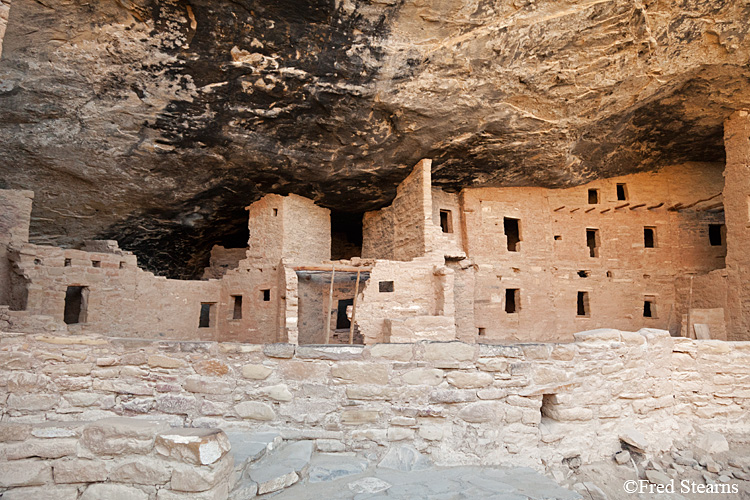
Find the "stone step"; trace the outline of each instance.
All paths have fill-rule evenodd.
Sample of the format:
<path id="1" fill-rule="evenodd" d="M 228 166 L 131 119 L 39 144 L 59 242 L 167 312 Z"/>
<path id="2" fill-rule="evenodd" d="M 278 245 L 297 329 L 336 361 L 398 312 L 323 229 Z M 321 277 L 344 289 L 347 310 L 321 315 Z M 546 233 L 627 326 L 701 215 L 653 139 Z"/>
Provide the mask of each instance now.
<path id="1" fill-rule="evenodd" d="M 271 451 L 279 447 L 283 441 L 279 433 L 273 432 L 255 432 L 227 431 L 226 434 L 229 439 L 231 446 L 231 453 L 234 458 L 234 462 L 236 470 L 244 470 L 248 464 L 252 463 L 260 459 Z"/>
<path id="2" fill-rule="evenodd" d="M 262 458 L 246 468 L 243 480 L 248 479 L 258 484 L 257 494 L 261 495 L 281 490 L 297 482 L 310 463 L 314 445 L 313 441 L 299 441 L 283 445 L 272 453 L 268 453 Z"/>

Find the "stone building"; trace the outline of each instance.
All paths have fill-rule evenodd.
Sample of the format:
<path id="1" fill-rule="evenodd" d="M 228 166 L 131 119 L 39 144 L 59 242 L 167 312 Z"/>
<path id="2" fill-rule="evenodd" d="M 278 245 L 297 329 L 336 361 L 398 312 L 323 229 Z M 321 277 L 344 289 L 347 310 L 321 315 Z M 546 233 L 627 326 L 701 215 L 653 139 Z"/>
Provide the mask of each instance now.
<path id="1" fill-rule="evenodd" d="M 422 160 L 401 184 L 391 205 L 353 221 L 343 230 L 361 235 L 361 241 L 346 241 L 332 226 L 330 211 L 301 196 L 267 195 L 249 206 L 249 238 L 247 249 L 214 248 L 203 281 L 170 280 L 139 269 L 134 255 L 119 249 L 114 241 L 88 241 L 79 249 L 64 249 L 27 243 L 32 192 L 1 190 L 0 294 L 2 317 L 9 329 L 28 327 L 102 333 L 118 336 L 314 344 L 398 342 L 457 339 L 468 342 L 571 341 L 575 332 L 607 327 L 633 331 L 643 327 L 667 329 L 674 335 L 735 340 L 746 339 L 750 315 L 747 285 L 748 167 L 750 120 L 746 112 L 736 112 L 725 126 L 726 165 L 693 163 L 598 181 L 568 189 L 512 187 L 469 188 L 449 193 L 431 184 L 431 160 Z M 348 258 L 332 260 L 332 248 Z"/>

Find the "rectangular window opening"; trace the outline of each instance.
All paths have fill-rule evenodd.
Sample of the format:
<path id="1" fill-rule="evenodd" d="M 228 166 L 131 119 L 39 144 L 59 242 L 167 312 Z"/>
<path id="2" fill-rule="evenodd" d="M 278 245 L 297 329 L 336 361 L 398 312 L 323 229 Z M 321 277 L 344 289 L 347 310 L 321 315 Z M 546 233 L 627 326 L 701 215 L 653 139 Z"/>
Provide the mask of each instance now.
<path id="1" fill-rule="evenodd" d="M 709 228 L 708 232 L 710 245 L 713 246 L 723 246 L 725 243 L 725 224 L 709 224 Z"/>
<path id="2" fill-rule="evenodd" d="M 96 268 L 100 268 L 101 266 L 101 261 L 95 260 L 92 261 L 92 266 Z"/>
<path id="3" fill-rule="evenodd" d="M 656 227 L 644 227 L 644 248 L 656 248 Z"/>
<path id="4" fill-rule="evenodd" d="M 599 257 L 599 248 L 600 244 L 599 229 L 587 228 L 586 231 L 586 242 L 589 252 L 590 257 Z"/>
<path id="5" fill-rule="evenodd" d="M 70 258 L 65 258 L 64 261 L 64 266 L 66 267 L 70 267 L 72 264 L 72 262 Z"/>
<path id="6" fill-rule="evenodd" d="M 599 190 L 597 189 L 589 189 L 588 192 L 588 204 L 599 204 Z"/>
<path id="7" fill-rule="evenodd" d="M 648 318 L 656 318 L 656 302 L 654 296 L 645 296 L 643 304 L 643 317 Z"/>
<path id="8" fill-rule="evenodd" d="M 440 220 L 440 224 L 441 228 L 444 233 L 453 233 L 452 214 L 450 210 L 439 210 Z"/>
<path id="9" fill-rule="evenodd" d="M 486 328 L 480 327 L 478 327 L 478 336 L 485 336 L 486 334 Z"/>
<path id="10" fill-rule="evenodd" d="M 274 217 L 278 216 L 278 210 L 277 208 L 273 208 L 272 211 Z"/>
<path id="11" fill-rule="evenodd" d="M 562 236 L 560 235 L 554 235 L 554 240 L 556 241 L 560 241 L 562 240 Z"/>
<path id="12" fill-rule="evenodd" d="M 199 328 L 207 328 L 211 327 L 211 319 L 213 311 L 214 303 L 201 303 L 200 313 L 199 320 Z"/>
<path id="13" fill-rule="evenodd" d="M 586 278 L 590 276 L 590 271 L 584 270 L 579 270 L 577 273 L 578 276 L 582 278 Z"/>
<path id="14" fill-rule="evenodd" d="M 511 252 L 518 252 L 520 249 L 521 234 L 520 236 L 520 220 L 506 217 L 504 220 L 504 230 L 507 240 L 507 249 Z"/>
<path id="15" fill-rule="evenodd" d="M 353 305 L 353 298 L 349 299 L 343 299 L 338 301 L 337 310 L 336 329 L 350 329 L 351 323 L 347 315 L 347 307 Z"/>
<path id="16" fill-rule="evenodd" d="M 392 281 L 380 281 L 378 284 L 380 294 L 381 293 L 387 293 L 394 292 L 394 282 Z"/>
<path id="17" fill-rule="evenodd" d="M 624 201 L 628 200 L 628 192 L 626 184 L 618 184 L 620 183 L 616 184 L 616 190 L 617 200 L 620 201 Z"/>
<path id="18" fill-rule="evenodd" d="M 509 314 L 517 313 L 520 309 L 520 289 L 506 289 L 505 298 L 505 312 Z"/>
<path id="19" fill-rule="evenodd" d="M 233 310 L 232 319 L 237 320 L 242 319 L 242 298 L 241 294 L 232 296 L 233 300 Z"/>
<path id="20" fill-rule="evenodd" d="M 265 289 L 261 290 L 261 295 L 262 301 L 266 302 L 270 301 L 270 297 L 271 293 L 270 294 L 270 289 Z"/>
<path id="21" fill-rule="evenodd" d="M 587 317 L 590 315 L 589 300 L 589 293 L 584 291 L 578 291 L 577 296 L 577 317 Z"/>
<path id="22" fill-rule="evenodd" d="M 80 286 L 68 286 L 66 291 L 64 313 L 64 322 L 67 324 L 72 324 L 85 323 L 86 321 L 88 294 L 88 287 Z"/>

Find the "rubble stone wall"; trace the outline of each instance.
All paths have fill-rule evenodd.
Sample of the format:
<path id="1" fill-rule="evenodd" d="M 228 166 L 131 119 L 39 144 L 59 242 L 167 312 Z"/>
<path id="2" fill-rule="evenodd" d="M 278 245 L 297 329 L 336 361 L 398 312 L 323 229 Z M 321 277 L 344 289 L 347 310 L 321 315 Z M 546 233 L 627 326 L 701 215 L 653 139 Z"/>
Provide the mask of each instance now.
<path id="1" fill-rule="evenodd" d="M 0 489 L 3 499 L 13 500 L 34 499 L 81 500 L 124 499 L 135 500 L 226 499 L 232 482 L 233 464 L 228 438 L 222 431 L 207 429 L 173 429 L 165 422 L 123 418 L 112 418 L 91 422 L 46 422 L 40 423 L 0 422 Z"/>
<path id="2" fill-rule="evenodd" d="M 10 12 L 11 0 L 0 0 L 0 57 L 2 54 L 2 47 Z"/>
<path id="3" fill-rule="evenodd" d="M 481 345 L 456 342 L 428 342 L 363 346 L 296 346 L 289 344 L 256 345 L 233 343 L 157 341 L 103 337 L 30 334 L 3 334 L 0 338 L 0 392 L 3 423 L 90 421 L 119 416 L 157 418 L 176 426 L 234 429 L 276 429 L 287 439 L 315 439 L 320 449 L 381 451 L 394 442 L 409 441 L 439 464 L 519 464 L 537 467 L 579 454 L 584 462 L 608 457 L 620 448 L 618 433 L 631 426 L 645 434 L 652 451 L 668 450 L 675 436 L 687 436 L 695 426 L 750 433 L 750 343 L 673 339 L 661 330 L 624 331 L 598 330 L 577 335 L 577 342 L 566 344 Z"/>

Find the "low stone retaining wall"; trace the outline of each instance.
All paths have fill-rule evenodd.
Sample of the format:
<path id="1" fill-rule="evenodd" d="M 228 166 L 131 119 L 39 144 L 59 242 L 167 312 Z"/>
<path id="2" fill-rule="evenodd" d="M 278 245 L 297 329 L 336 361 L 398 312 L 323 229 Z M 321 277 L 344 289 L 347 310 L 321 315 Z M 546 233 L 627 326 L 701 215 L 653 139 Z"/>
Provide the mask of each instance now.
<path id="1" fill-rule="evenodd" d="M 653 451 L 668 450 L 674 437 L 688 435 L 696 425 L 722 431 L 750 432 L 750 343 L 673 339 L 661 330 L 624 331 L 598 330 L 577 335 L 577 342 L 566 344 L 477 345 L 457 342 L 431 342 L 361 346 L 296 346 L 288 344 L 257 345 L 205 342 L 150 341 L 101 337 L 4 334 L 0 337 L 0 380 L 3 422 L 92 421 L 115 416 L 137 416 L 160 419 L 173 426 L 278 430 L 286 439 L 314 439 L 320 451 L 360 450 L 380 453 L 392 442 L 408 441 L 439 464 L 514 464 L 539 468 L 578 455 L 586 462 L 608 457 L 621 448 L 618 435 L 624 427 L 634 427 L 644 433 Z"/>
<path id="2" fill-rule="evenodd" d="M 67 500 L 222 500 L 227 498 L 233 477 L 233 462 L 228 439 L 222 431 L 209 429 L 172 429 L 164 422 L 122 418 L 110 418 L 91 423 L 75 422 L 51 422 L 39 424 L 0 423 L 0 490 L 9 489 L 2 494 L 3 500 L 40 500 L 44 499 Z"/>

